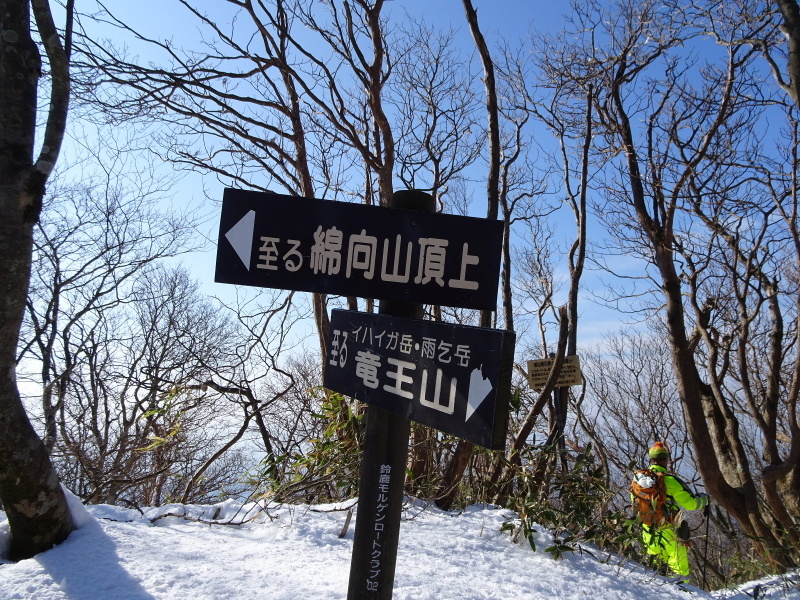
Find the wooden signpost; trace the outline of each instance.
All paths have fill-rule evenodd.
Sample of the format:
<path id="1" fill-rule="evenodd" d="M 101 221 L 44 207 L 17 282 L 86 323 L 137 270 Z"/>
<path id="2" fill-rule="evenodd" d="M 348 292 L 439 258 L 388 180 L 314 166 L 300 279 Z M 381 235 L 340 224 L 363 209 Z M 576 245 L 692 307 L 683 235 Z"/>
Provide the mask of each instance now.
<path id="1" fill-rule="evenodd" d="M 411 419 L 493 449 L 504 449 L 515 336 L 512 332 L 423 321 L 423 304 L 495 310 L 502 237 L 502 222 L 436 213 L 433 197 L 417 191 L 396 191 L 388 208 L 228 189 L 224 191 L 215 276 L 216 282 L 380 299 L 379 315 L 337 310 L 332 311 L 330 348 L 324 386 L 367 403 L 366 430 L 347 600 L 374 599 L 387 600 L 392 598 Z"/>

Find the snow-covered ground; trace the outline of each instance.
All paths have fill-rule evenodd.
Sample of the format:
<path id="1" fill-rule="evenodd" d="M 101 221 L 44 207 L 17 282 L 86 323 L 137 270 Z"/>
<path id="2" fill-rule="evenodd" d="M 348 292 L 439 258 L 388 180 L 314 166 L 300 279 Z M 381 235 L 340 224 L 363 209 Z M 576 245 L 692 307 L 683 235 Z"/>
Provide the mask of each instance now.
<path id="1" fill-rule="evenodd" d="M 83 506 L 72 497 L 72 510 L 80 526 L 65 543 L 32 559 L 13 563 L 0 559 L 0 599 L 71 600 L 252 600 L 346 599 L 355 517 L 343 538 L 339 537 L 345 524 L 348 506 L 271 506 L 264 510 L 254 505 L 242 506 L 230 501 L 212 506 L 169 505 L 140 512 L 112 506 Z M 526 542 L 516 544 L 499 528 L 509 512 L 492 507 L 474 506 L 462 512 L 449 513 L 418 503 L 409 503 L 401 527 L 394 591 L 396 600 L 505 600 L 600 599 L 629 600 L 707 598 L 743 600 L 753 597 L 756 583 L 723 593 L 708 594 L 694 588 L 682 590 L 662 578 L 632 565 L 605 564 L 588 553 L 572 553 L 557 561 L 544 550 L 551 538 L 547 532 L 538 533 L 536 553 Z M 761 581 L 758 597 L 800 599 L 800 589 L 778 579 Z M 7 545 L 8 525 L 0 511 L 0 557 Z M 213 519 L 217 524 L 199 522 Z"/>

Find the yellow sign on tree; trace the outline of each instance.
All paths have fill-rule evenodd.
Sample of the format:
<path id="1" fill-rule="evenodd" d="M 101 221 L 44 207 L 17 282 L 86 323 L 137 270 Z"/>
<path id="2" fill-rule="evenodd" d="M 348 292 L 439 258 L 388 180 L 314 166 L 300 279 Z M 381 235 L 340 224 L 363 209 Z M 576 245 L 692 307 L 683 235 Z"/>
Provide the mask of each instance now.
<path id="1" fill-rule="evenodd" d="M 528 360 L 528 381 L 531 388 L 536 389 L 540 389 L 544 387 L 548 379 L 553 366 L 555 362 L 555 358 Z M 578 355 L 565 356 L 560 373 L 555 387 L 566 387 L 583 384 L 583 378 L 580 367 Z"/>

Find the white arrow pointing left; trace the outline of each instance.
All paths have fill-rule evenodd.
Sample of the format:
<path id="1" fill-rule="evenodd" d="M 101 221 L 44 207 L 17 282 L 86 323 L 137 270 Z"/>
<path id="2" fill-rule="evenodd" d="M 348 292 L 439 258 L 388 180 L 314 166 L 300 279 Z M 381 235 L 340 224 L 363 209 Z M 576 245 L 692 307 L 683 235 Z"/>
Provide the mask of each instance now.
<path id="1" fill-rule="evenodd" d="M 249 272 L 253 236 L 255 219 L 256 214 L 254 210 L 250 210 L 244 217 L 224 235 L 234 249 L 241 260 Z"/>

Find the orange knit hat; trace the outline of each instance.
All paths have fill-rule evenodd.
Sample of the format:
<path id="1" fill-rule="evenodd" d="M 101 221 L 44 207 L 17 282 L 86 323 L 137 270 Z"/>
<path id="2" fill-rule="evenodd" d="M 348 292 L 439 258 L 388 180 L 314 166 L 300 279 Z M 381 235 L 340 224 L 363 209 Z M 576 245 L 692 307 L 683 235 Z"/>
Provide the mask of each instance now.
<path id="1" fill-rule="evenodd" d="M 659 460 L 664 458 L 669 459 L 670 457 L 670 453 L 668 449 L 662 442 L 658 441 L 649 449 L 649 458 L 652 460 Z"/>

